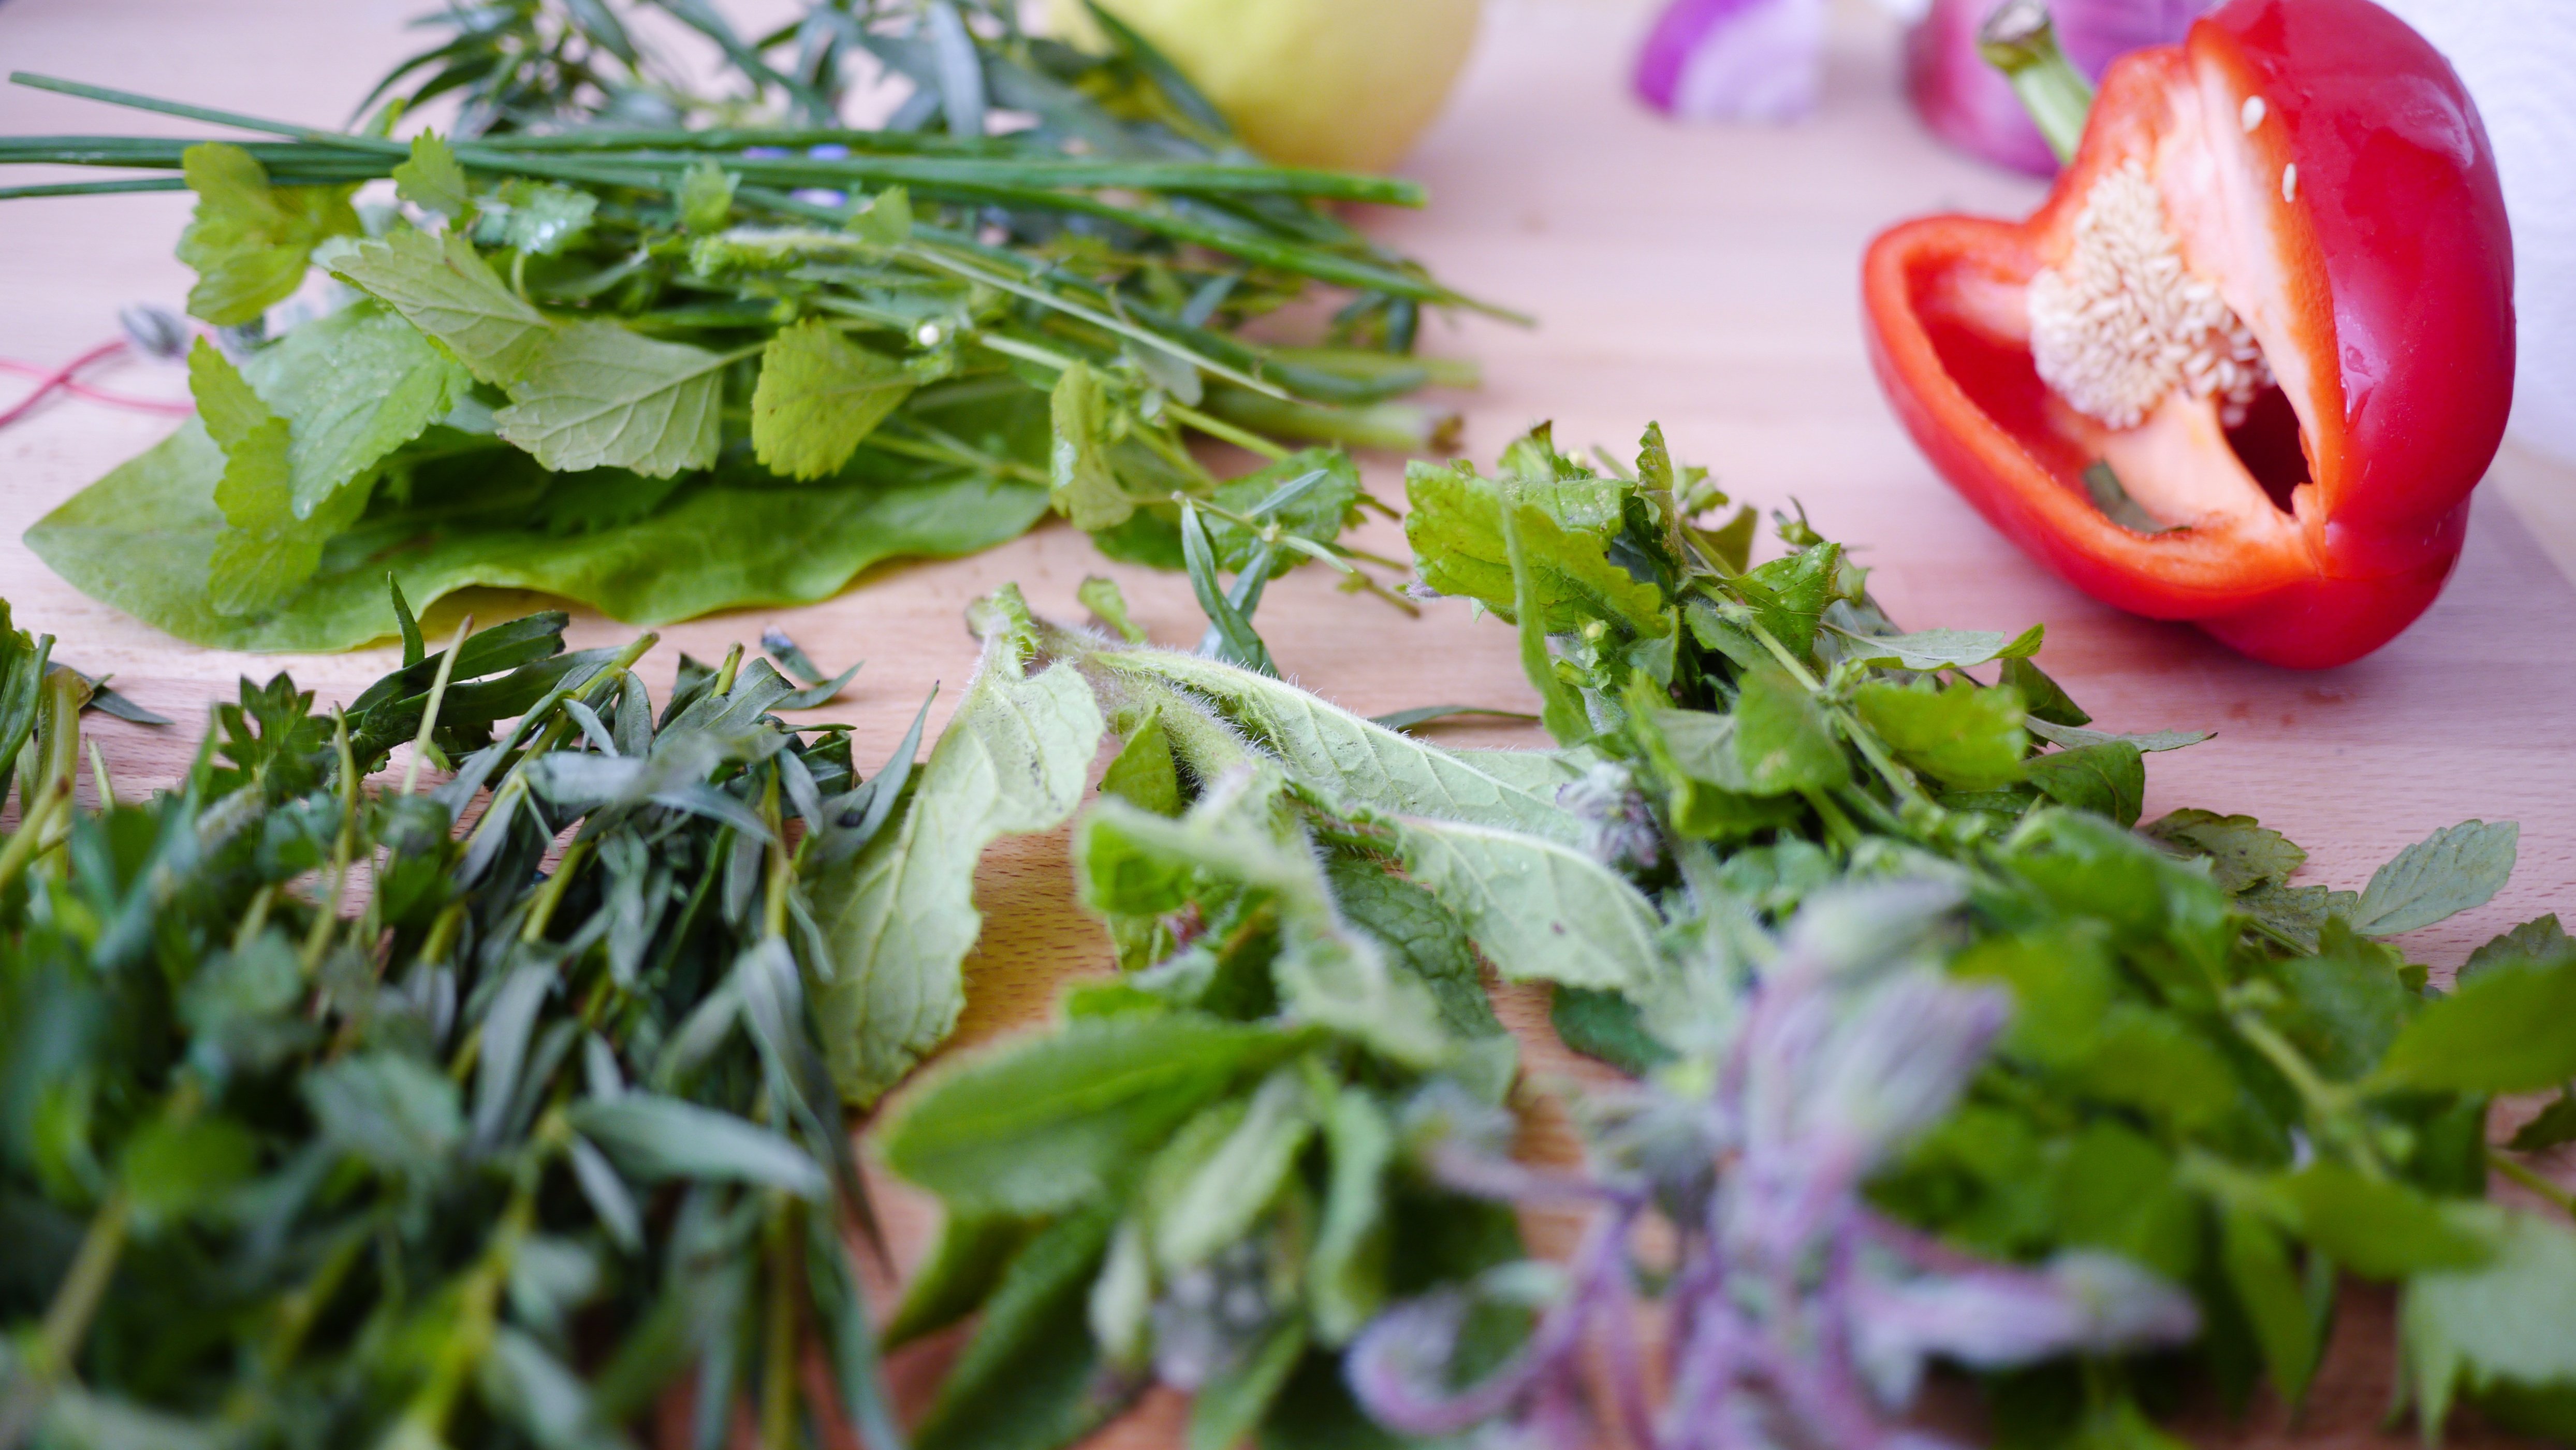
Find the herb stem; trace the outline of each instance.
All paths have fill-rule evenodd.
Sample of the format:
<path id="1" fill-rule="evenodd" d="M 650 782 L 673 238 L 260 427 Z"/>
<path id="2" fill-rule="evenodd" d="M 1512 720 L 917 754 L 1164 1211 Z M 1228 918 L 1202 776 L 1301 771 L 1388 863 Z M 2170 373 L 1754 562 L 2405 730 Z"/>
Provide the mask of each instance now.
<path id="1" fill-rule="evenodd" d="M 19 830 L 0 849 L 0 888 L 5 888 L 45 849 L 44 841 L 59 816 L 67 813 L 72 799 L 72 783 L 65 778 L 48 782 L 32 805 L 24 807 Z"/>
<path id="2" fill-rule="evenodd" d="M 2487 1151 L 2489 1165 L 2496 1171 L 2515 1183 L 2538 1195 L 2571 1217 L 2576 1217 L 2576 1192 L 2571 1192 L 2524 1164 L 2491 1146 Z"/>
<path id="3" fill-rule="evenodd" d="M 425 754 L 430 745 L 456 660 L 472 630 L 474 619 L 469 612 L 460 624 L 436 670 L 413 746 L 412 756 L 403 779 L 400 794 L 408 796 L 415 790 Z"/>
<path id="4" fill-rule="evenodd" d="M 1292 457 L 1291 451 L 1254 433 L 1176 402 L 1166 401 L 1165 412 L 1176 421 L 1199 431 L 1275 462 Z"/>

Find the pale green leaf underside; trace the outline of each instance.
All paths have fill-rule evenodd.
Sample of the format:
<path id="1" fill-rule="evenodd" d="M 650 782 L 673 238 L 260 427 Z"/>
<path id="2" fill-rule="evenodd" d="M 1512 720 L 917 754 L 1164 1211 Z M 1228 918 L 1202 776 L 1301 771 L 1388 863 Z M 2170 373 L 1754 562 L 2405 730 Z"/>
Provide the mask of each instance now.
<path id="1" fill-rule="evenodd" d="M 1070 664 L 1023 678 L 1007 652 L 1016 646 L 1001 637 L 933 751 L 900 823 L 814 883 L 814 898 L 833 952 L 833 977 L 816 985 L 814 1004 L 831 1067 L 844 1095 L 857 1104 L 872 1101 L 948 1035 L 963 1003 L 961 964 L 977 938 L 982 918 L 973 900 L 974 870 L 986 847 L 1003 834 L 1044 830 L 1062 823 L 1077 806 L 1105 725 L 1089 687 Z"/>
<path id="2" fill-rule="evenodd" d="M 495 414 L 501 437 L 533 454 L 548 470 L 575 472 L 602 467 L 621 467 L 654 477 L 712 465 L 719 445 L 722 369 L 732 358 L 688 345 L 646 338 L 610 321 L 584 321 L 554 335 L 521 381 L 509 386 L 513 404 Z"/>
<path id="3" fill-rule="evenodd" d="M 551 324 L 533 307 L 503 285 L 464 237 L 450 232 L 439 238 L 414 230 L 398 230 L 382 238 L 361 243 L 329 259 L 332 274 L 380 299 L 443 346 L 481 381 L 501 386 L 517 381 L 535 365 L 554 333 Z"/>
<path id="4" fill-rule="evenodd" d="M 2489 823 L 2473 820 L 2443 829 L 2409 847 L 2374 873 L 2353 913 L 2352 926 L 2365 935 L 2388 936 L 2419 929 L 2489 901 L 2508 882 L 2517 856 L 2518 826 L 2512 822 Z"/>
<path id="5" fill-rule="evenodd" d="M 1548 980 L 1570 986 L 1622 990 L 1644 987 L 1658 975 L 1658 916 L 1643 894 L 1586 853 L 1534 836 L 1453 822 L 1408 819 L 1398 825 L 1399 846 L 1410 874 L 1460 916 L 1472 938 L 1507 980 Z"/>
<path id="6" fill-rule="evenodd" d="M 1182 686 L 1210 701 L 1220 715 L 1282 761 L 1296 781 L 1353 811 L 1424 816 L 1533 833 L 1571 843 L 1579 838 L 1578 827 L 1555 803 L 1555 788 L 1573 775 L 1554 757 L 1506 752 L 1448 752 L 1345 711 L 1285 682 L 1198 657 L 1159 649 L 1110 652 L 1100 658 L 1113 669 L 1145 673 Z"/>

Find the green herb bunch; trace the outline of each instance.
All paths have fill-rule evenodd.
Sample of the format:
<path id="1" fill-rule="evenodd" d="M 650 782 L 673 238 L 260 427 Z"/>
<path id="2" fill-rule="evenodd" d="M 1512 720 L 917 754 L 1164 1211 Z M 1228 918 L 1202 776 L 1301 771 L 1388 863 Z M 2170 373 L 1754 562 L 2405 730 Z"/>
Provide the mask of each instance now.
<path id="1" fill-rule="evenodd" d="M 2008 1437 L 2031 1444 L 2140 1438 L 2183 1380 L 2205 1374 L 2239 1403 L 2261 1380 L 2294 1405 L 2311 1381 L 2346 1276 L 2399 1285 L 2404 1388 L 2429 1431 L 2465 1396 L 2499 1417 L 2565 1432 L 2576 1387 L 2576 1234 L 2562 1218 L 2484 1202 L 2490 1167 L 2567 1203 L 2517 1156 L 2570 1138 L 2563 1106 L 2496 1149 L 2483 1136 L 2491 1100 L 2576 1079 L 2576 949 L 2547 917 L 2482 948 L 2446 994 L 2387 940 L 2491 899 L 2513 867 L 2515 828 L 2469 821 L 2402 852 L 2357 893 L 2289 881 L 2305 854 L 2248 817 L 2182 810 L 2140 830 L 2145 755 L 2206 737 L 2100 731 L 2032 659 L 2043 636 L 1896 630 L 1838 545 L 1783 517 L 1784 556 L 1755 566 L 1753 511 L 1700 525 L 1726 499 L 1649 431 L 1636 470 L 1599 473 L 1557 453 L 1544 429 L 1512 446 L 1497 471 L 1416 464 L 1407 524 L 1424 586 L 1513 620 L 1557 750 L 1447 752 L 1234 664 L 1038 625 L 1037 651 L 1081 670 L 1124 746 L 1075 842 L 1083 898 L 1109 922 L 1125 974 L 1070 990 L 1058 1032 L 934 1071 L 884 1127 L 886 1161 L 947 1202 L 950 1239 L 901 1318 L 906 1334 L 980 1307 L 983 1318 L 924 1439 L 1001 1447 L 1064 1445 L 1150 1378 L 1195 1391 L 1193 1446 L 1387 1443 L 1501 1419 L 1547 1443 L 1585 1443 L 1572 1335 L 1615 1281 L 1662 1296 L 1675 1354 L 1709 1312 L 1789 1314 L 1777 1298 L 1706 1298 L 1735 1208 L 1723 1120 L 1752 1055 L 1794 1074 L 1820 1046 L 1788 1029 L 1819 978 L 1929 963 L 1959 1040 L 1915 1043 L 1886 1022 L 1837 1046 L 1845 1069 L 1900 1080 L 1931 1052 L 1957 1080 L 1888 1109 L 1910 1123 L 1857 1186 L 1909 1262 L 2050 1265 L 1967 1276 L 1978 1293 L 2070 1295 L 2105 1327 L 2080 1335 L 2062 1317 L 1976 1359 Z M 1501 1165 L 1491 1113 L 1504 1057 L 1473 986 L 1478 958 L 1506 980 L 1553 982 L 1559 1033 L 1641 1081 L 1590 1105 L 1595 1176 L 1576 1180 Z M 1594 1240 L 1574 1275 L 1512 1260 L 1509 1241 L 1458 1203 L 1609 1202 L 1669 1217 L 1684 1264 L 1627 1263 L 1624 1233 Z M 1599 1412 L 1657 1445 L 1697 1445 L 1746 1407 L 1648 1409 L 1642 1378 Z M 1201 1333 L 1210 1285 L 1257 1282 L 1229 1336 Z M 1809 1384 L 1792 1401 L 1867 1427 L 1876 1416 Z M 1999 1037 L 1974 1024 L 1995 997 L 2011 1003 Z M 2092 1345 L 2085 1358 L 2030 1364 L 2049 1345 Z M 1386 1424 L 1357 1430 L 1347 1382 Z M 1093 612 L 1121 624 L 1114 590 L 1092 586 Z M 1903 933 L 1831 926 L 1894 914 Z"/>
<path id="2" fill-rule="evenodd" d="M 39 522 L 30 546 L 82 589 L 196 643 L 259 649 L 345 648 L 382 636 L 379 577 L 390 569 L 417 601 L 476 584 L 542 589 L 641 624 L 828 595 L 886 557 L 965 554 L 1017 535 L 1053 507 L 1122 559 L 1183 566 L 1182 506 L 1240 512 L 1191 445 L 1214 438 L 1294 470 L 1348 474 L 1337 447 L 1429 448 L 1447 421 L 1401 396 L 1473 373 L 1410 355 L 1423 306 L 1473 305 L 1331 215 L 1333 201 L 1420 204 L 1410 183 L 1263 165 L 1160 57 L 1112 20 L 1113 53 L 1094 57 L 951 5 L 815 6 L 794 26 L 746 40 L 704 4 L 654 3 L 711 41 L 728 66 L 722 94 L 697 96 L 673 83 L 604 0 L 523 0 L 446 15 L 455 37 L 398 68 L 378 90 L 395 96 L 364 132 L 334 132 L 22 74 L 19 83 L 281 138 L 246 142 L 60 136 L 0 140 L 0 160 L 158 169 L 178 175 L 22 188 L 16 195 L 190 188 L 198 205 L 178 252 L 199 274 L 189 310 L 225 332 L 189 359 L 199 418 Z M 863 61 L 908 80 L 913 98 L 880 130 L 840 124 L 835 107 Z M 1242 329 L 1325 289 L 1344 299 L 1314 348 L 1250 341 Z M 1330 541 L 1357 506 L 1355 479 L 1341 509 L 1267 569 L 1324 555 L 1364 588 L 1367 560 Z M 447 99 L 464 107 L 451 133 L 388 134 L 405 105 Z M 319 312 L 282 324 L 316 265 L 336 281 Z M 380 178 L 393 194 L 361 205 L 359 188 Z"/>
<path id="3" fill-rule="evenodd" d="M 116 800 L 93 753 L 100 807 L 73 806 L 83 683 L 15 631 L 0 639 L 0 760 L 19 762 L 19 827 L 0 842 L 0 1318 L 0 1446 L 614 1446 L 676 1386 L 694 1385 L 692 1444 L 724 1444 L 741 1413 L 771 1446 L 818 1443 L 855 1425 L 873 1445 L 896 1445 L 851 1244 L 873 1233 L 807 988 L 834 975 L 808 878 L 902 828 L 919 723 L 886 772 L 861 780 L 843 726 L 788 728 L 768 711 L 830 694 L 837 681 L 801 692 L 760 659 L 690 667 L 658 709 L 631 668 L 647 646 L 564 652 L 561 614 L 531 616 L 428 653 L 396 595 L 405 666 L 327 715 L 285 677 L 242 688 L 179 786 L 146 800 Z M 415 748 L 396 778 L 371 779 L 404 741 Z"/>

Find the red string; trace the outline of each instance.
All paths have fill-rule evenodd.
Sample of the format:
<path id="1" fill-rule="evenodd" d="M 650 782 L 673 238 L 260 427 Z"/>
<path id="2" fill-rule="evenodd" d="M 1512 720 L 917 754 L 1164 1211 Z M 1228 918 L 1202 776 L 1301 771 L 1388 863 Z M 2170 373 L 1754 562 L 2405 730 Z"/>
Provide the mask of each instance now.
<path id="1" fill-rule="evenodd" d="M 114 406 L 178 416 L 193 412 L 193 404 L 133 397 L 97 389 L 80 382 L 76 375 L 84 369 L 126 351 L 130 345 L 122 339 L 98 345 L 55 370 L 14 360 L 0 359 L 0 370 L 40 379 L 29 393 L 0 414 L 0 429 L 9 426 L 30 413 L 43 399 L 56 390 Z"/>

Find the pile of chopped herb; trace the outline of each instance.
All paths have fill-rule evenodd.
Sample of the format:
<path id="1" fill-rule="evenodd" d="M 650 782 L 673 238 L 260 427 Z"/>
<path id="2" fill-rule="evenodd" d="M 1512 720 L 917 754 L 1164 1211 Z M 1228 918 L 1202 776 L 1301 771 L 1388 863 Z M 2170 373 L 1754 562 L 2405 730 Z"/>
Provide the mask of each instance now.
<path id="1" fill-rule="evenodd" d="M 1241 667 L 1054 628 L 1040 647 L 1086 675 L 1123 747 L 1074 843 L 1083 900 L 1108 921 L 1125 974 L 1069 989 L 1058 1030 L 935 1069 L 881 1130 L 886 1161 L 947 1203 L 947 1237 L 894 1328 L 898 1338 L 982 1310 L 921 1443 L 1030 1450 L 1066 1444 L 1154 1381 L 1193 1392 L 1192 1449 L 1442 1443 L 1472 1432 L 1570 1450 L 1616 1434 L 1658 1450 L 1768 1443 L 1867 1448 L 1922 1438 L 1902 1417 L 1930 1365 L 1975 1373 L 2012 1444 L 2155 1444 L 2152 1414 L 2196 1381 L 2241 1406 L 2259 1383 L 2295 1407 L 2310 1383 L 2347 1280 L 2398 1286 L 2400 1393 L 2433 1435 L 2458 1401 L 2544 1434 L 2576 1431 L 2576 1242 L 2567 1197 L 2523 1158 L 2576 1138 L 2576 946 L 2546 917 L 2481 947 L 2447 993 L 2389 940 L 2489 900 L 2512 871 L 2517 829 L 2472 820 L 2406 849 L 2357 892 L 2290 882 L 2305 853 L 2247 816 L 2183 810 L 2140 828 L 2145 756 L 2206 737 L 2102 731 L 2033 661 L 2042 636 L 1895 629 L 1840 546 L 1783 517 L 1785 556 L 1754 566 L 1754 512 L 1699 524 L 1725 498 L 1649 431 L 1634 474 L 1602 475 L 1556 453 L 1544 429 L 1512 446 L 1497 472 L 1416 464 L 1407 523 L 1423 585 L 1513 620 L 1557 750 L 1446 752 Z M 1511 1052 L 1478 990 L 1478 958 L 1507 980 L 1551 982 L 1561 1036 L 1637 1079 L 1574 1103 L 1589 1149 L 1580 1170 L 1512 1161 Z M 1478 1204 L 1589 1208 L 1594 1224 L 1567 1265 L 1533 1262 Z M 2567 1095 L 2506 1146 L 2484 1138 L 2495 1097 L 2556 1089 Z M 2485 1201 L 2491 1169 L 2553 1201 L 2548 1213 Z"/>
<path id="2" fill-rule="evenodd" d="M 384 637 L 383 574 L 424 604 L 474 584 L 543 590 L 638 624 L 829 596 L 881 559 L 966 554 L 1018 535 L 1053 508 L 1117 558 L 1180 568 L 1184 500 L 1224 522 L 1289 479 L 1324 473 L 1283 570 L 1314 554 L 1369 578 L 1332 540 L 1363 499 L 1341 446 L 1427 450 L 1449 421 L 1402 396 L 1473 370 L 1411 355 L 1423 308 L 1472 305 L 1335 217 L 1334 203 L 1420 204 L 1409 182 L 1264 165 L 1160 56 L 1106 15 L 1110 53 L 1091 55 L 1019 30 L 1014 6 L 819 0 L 771 35 L 739 36 L 711 7 L 674 0 L 515 0 L 434 15 L 453 36 L 387 76 L 372 123 L 345 133 L 21 74 L 19 83 L 281 139 L 245 142 L 109 136 L 0 138 L 0 162 L 85 164 L 179 174 L 18 188 L 17 196 L 190 189 L 198 201 L 178 253 L 199 275 L 188 309 L 215 329 L 188 357 L 198 419 L 88 488 L 29 531 L 30 547 L 82 590 L 197 644 L 268 650 L 344 649 Z M 720 94 L 694 93 L 636 39 L 620 10 L 684 24 L 724 59 Z M 1246 326 L 1330 295 L 1340 303 L 1309 347 L 1250 339 Z M 848 91 L 879 69 L 910 91 L 882 128 L 841 121 Z M 1272 466 L 1248 480 L 1220 480 L 1192 449 L 1209 438 L 1250 450 Z M 460 105 L 449 132 L 392 136 L 410 106 Z M 1238 569 L 1252 546 L 1219 538 Z"/>
<path id="3" fill-rule="evenodd" d="M 1074 809 L 1099 725 L 1086 693 L 1058 693 L 1057 731 L 1080 747 L 1042 776 L 991 782 L 1050 687 L 1022 680 L 1007 626 L 926 765 L 915 768 L 922 716 L 882 771 L 862 777 L 844 725 L 787 727 L 769 712 L 822 704 L 848 677 L 800 686 L 738 650 L 713 669 L 683 658 L 677 687 L 657 703 L 633 668 L 649 645 L 565 652 L 562 613 L 532 616 L 428 650 L 396 592 L 404 666 L 328 712 L 284 676 L 240 688 L 182 782 L 145 800 L 119 794 L 91 744 L 96 810 L 74 804 L 87 683 L 0 616 L 0 801 L 15 775 L 18 826 L 0 838 L 0 1399 L 0 1446 L 609 1446 L 685 1387 L 695 1444 L 716 1445 L 745 1417 L 769 1446 L 828 1443 L 851 1428 L 897 1448 L 854 1254 L 874 1235 L 834 1074 L 858 1062 L 841 991 L 895 953 L 910 981 L 951 983 L 975 933 L 972 870 L 994 834 L 1057 825 Z M 925 993 L 915 1025 L 933 1041 L 948 1025 Z M 790 642 L 770 642 L 789 670 L 808 668 Z"/>

